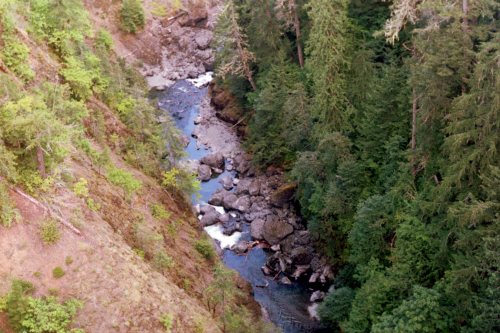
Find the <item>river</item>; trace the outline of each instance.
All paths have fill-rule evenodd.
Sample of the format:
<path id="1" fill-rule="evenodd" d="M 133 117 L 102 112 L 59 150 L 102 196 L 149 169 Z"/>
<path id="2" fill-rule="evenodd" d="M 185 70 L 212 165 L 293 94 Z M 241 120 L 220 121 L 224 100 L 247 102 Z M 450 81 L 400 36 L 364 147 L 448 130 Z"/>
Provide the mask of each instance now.
<path id="1" fill-rule="evenodd" d="M 305 285 L 295 282 L 290 285 L 281 284 L 265 276 L 261 270 L 269 253 L 260 248 L 254 248 L 245 256 L 237 255 L 228 248 L 239 240 L 250 240 L 249 224 L 244 224 L 242 233 L 238 232 L 229 237 L 222 234 L 221 226 L 216 225 L 205 228 L 211 237 L 219 241 L 223 250 L 223 261 L 227 267 L 235 270 L 252 285 L 255 299 L 265 311 L 271 321 L 285 333 L 316 333 L 321 331 L 319 323 L 311 318 L 308 309 L 311 292 Z M 201 76 L 200 81 L 192 80 L 180 80 L 164 91 L 154 93 L 160 109 L 172 115 L 178 128 L 189 138 L 189 143 L 186 148 L 187 159 L 197 160 L 214 150 L 202 144 L 191 134 L 196 130 L 195 120 L 200 116 L 200 107 L 204 102 L 206 106 L 208 89 L 205 83 L 209 80 L 210 76 Z M 224 173 L 206 182 L 202 182 L 199 196 L 193 196 L 193 205 L 206 203 L 214 192 L 222 186 L 219 181 L 222 176 L 227 175 L 235 176 L 234 171 L 224 171 Z M 220 135 L 227 134 L 229 138 L 234 137 L 235 142 L 230 142 L 236 149 L 240 149 L 238 140 L 229 124 L 218 129 Z M 268 283 L 267 288 L 257 287 Z M 208 146 L 213 147 L 209 141 Z"/>

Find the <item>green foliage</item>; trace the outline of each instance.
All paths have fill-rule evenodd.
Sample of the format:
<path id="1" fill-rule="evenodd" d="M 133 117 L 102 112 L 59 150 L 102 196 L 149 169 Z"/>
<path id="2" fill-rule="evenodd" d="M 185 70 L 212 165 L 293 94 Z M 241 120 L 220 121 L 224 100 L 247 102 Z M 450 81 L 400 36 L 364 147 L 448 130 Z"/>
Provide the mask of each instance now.
<path id="1" fill-rule="evenodd" d="M 89 195 L 88 182 L 85 178 L 80 178 L 78 182 L 74 184 L 73 189 L 73 190 L 78 197 L 86 198 Z"/>
<path id="2" fill-rule="evenodd" d="M 142 183 L 137 179 L 130 173 L 122 169 L 114 167 L 109 167 L 107 173 L 107 178 L 111 183 L 120 187 L 123 189 L 127 197 L 129 197 L 136 192 L 142 187 Z"/>
<path id="3" fill-rule="evenodd" d="M 165 332 L 169 333 L 172 331 L 174 323 L 174 318 L 172 314 L 170 313 L 164 313 L 160 318 L 160 323 L 162 324 L 165 331 Z"/>
<path id="4" fill-rule="evenodd" d="M 34 77 L 34 73 L 27 63 L 28 58 L 29 54 L 29 48 L 23 43 L 13 37 L 3 37 L 3 49 L 1 53 L 1 57 L 6 66 L 10 68 L 13 72 L 23 80 L 27 82 L 31 81 Z"/>
<path id="5" fill-rule="evenodd" d="M 380 321 L 373 326 L 372 332 L 376 333 L 403 332 L 417 332 L 421 333 L 442 332 L 450 331 L 450 326 L 447 320 L 447 314 L 443 312 L 443 308 L 440 305 L 440 294 L 434 290 L 416 286 L 413 291 L 413 295 L 409 300 L 405 301 L 397 308 L 390 313 L 385 313 L 380 317 Z"/>
<path id="6" fill-rule="evenodd" d="M 174 267 L 175 264 L 173 259 L 163 250 L 162 250 L 155 254 L 155 255 L 153 259 L 153 264 L 158 270 L 163 271 L 170 268 Z"/>
<path id="7" fill-rule="evenodd" d="M 352 289 L 347 287 L 343 287 L 333 291 L 326 296 L 325 300 L 321 303 L 319 308 L 318 313 L 322 321 L 330 326 L 335 327 L 340 323 L 344 321 L 348 318 L 351 309 L 351 305 L 355 295 L 355 293 Z"/>
<path id="8" fill-rule="evenodd" d="M 77 312 L 83 306 L 80 301 L 74 299 L 70 299 L 63 303 L 59 303 L 55 297 L 34 298 L 28 295 L 33 291 L 33 285 L 28 282 L 20 280 L 13 280 L 11 290 L 7 296 L 6 307 L 10 325 L 16 332 L 37 333 L 44 333 L 48 332 L 61 333 L 68 333 L 74 331 L 70 327 L 71 323 Z"/>
<path id="9" fill-rule="evenodd" d="M 95 40 L 96 46 L 97 48 L 101 48 L 105 50 L 105 51 L 109 51 L 113 49 L 113 40 L 111 35 L 108 31 L 104 29 L 100 29 L 96 34 Z"/>
<path id="10" fill-rule="evenodd" d="M 176 168 L 173 168 L 163 173 L 162 185 L 171 190 L 177 190 L 185 193 L 191 195 L 197 193 L 200 189 L 200 182 L 196 178 L 196 176 L 184 170 Z"/>
<path id="11" fill-rule="evenodd" d="M 65 272 L 59 265 L 52 270 L 52 274 L 55 279 L 57 279 L 62 278 L 65 274 Z"/>
<path id="12" fill-rule="evenodd" d="M 204 258 L 208 260 L 212 260 L 216 257 L 216 253 L 212 244 L 209 240 L 205 238 L 206 239 L 201 239 L 196 242 L 195 244 L 195 248 Z"/>
<path id="13" fill-rule="evenodd" d="M 145 22 L 145 17 L 143 8 L 140 0 L 123 0 L 121 10 L 120 9 L 121 26 L 124 31 L 130 33 L 134 33 L 138 30 L 143 29 Z"/>
<path id="14" fill-rule="evenodd" d="M 166 220 L 170 218 L 171 214 L 171 212 L 167 211 L 162 204 L 159 204 L 155 203 L 150 206 L 152 216 L 156 219 L 159 220 Z"/>
<path id="15" fill-rule="evenodd" d="M 60 239 L 61 235 L 58 222 L 52 219 L 48 219 L 43 222 L 42 223 L 39 228 L 39 233 L 42 240 L 45 244 L 50 245 L 54 244 Z"/>
<path id="16" fill-rule="evenodd" d="M 0 181 L 0 224 L 5 227 L 9 227 L 20 219 L 20 214 L 18 210 L 14 206 L 10 198 L 7 187 L 3 181 Z"/>
<path id="17" fill-rule="evenodd" d="M 97 79 L 97 74 L 92 71 L 87 69 L 84 63 L 72 56 L 66 58 L 65 68 L 61 69 L 61 74 L 69 85 L 75 98 L 85 101 L 92 95 L 92 90 L 94 83 Z"/>

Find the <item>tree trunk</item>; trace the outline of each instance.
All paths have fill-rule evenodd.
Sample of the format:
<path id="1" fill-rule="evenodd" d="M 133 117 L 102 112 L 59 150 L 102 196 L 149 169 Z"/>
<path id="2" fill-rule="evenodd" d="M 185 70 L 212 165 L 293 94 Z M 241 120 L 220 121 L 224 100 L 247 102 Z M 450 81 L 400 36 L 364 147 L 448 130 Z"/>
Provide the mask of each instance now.
<path id="1" fill-rule="evenodd" d="M 297 51 L 299 63 L 300 67 L 303 68 L 304 66 L 304 60 L 303 51 L 301 43 L 301 28 L 297 7 L 295 0 L 291 0 L 294 19 L 294 25 L 296 36 Z"/>
<path id="2" fill-rule="evenodd" d="M 36 151 L 37 166 L 39 173 L 42 178 L 46 178 L 47 177 L 45 163 L 44 157 L 44 153 L 43 149 L 39 146 L 37 146 Z"/>
<path id="3" fill-rule="evenodd" d="M 416 91 L 415 93 L 415 88 L 413 88 L 412 93 L 412 124 L 411 141 L 412 159 L 411 157 L 412 172 L 413 176 L 415 176 L 417 172 L 416 163 L 416 145 L 417 123 L 417 111 L 418 109 Z"/>
<path id="4" fill-rule="evenodd" d="M 466 32 L 468 31 L 468 9 L 469 11 L 468 4 L 468 0 L 462 0 L 462 6 L 463 18 L 462 25 L 463 27 L 463 31 Z"/>

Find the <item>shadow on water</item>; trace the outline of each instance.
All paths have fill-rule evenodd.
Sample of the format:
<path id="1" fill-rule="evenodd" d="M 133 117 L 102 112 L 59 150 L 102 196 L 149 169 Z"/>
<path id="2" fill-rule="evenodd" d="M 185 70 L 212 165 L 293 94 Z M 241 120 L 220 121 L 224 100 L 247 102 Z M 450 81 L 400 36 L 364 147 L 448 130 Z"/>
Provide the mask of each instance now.
<path id="1" fill-rule="evenodd" d="M 312 320 L 309 316 L 308 311 L 310 292 L 307 288 L 299 283 L 294 283 L 290 285 L 284 285 L 264 276 L 260 268 L 265 264 L 268 254 L 263 249 L 254 248 L 247 256 L 240 256 L 229 250 L 224 250 L 223 259 L 226 266 L 239 272 L 241 276 L 252 284 L 255 299 L 267 312 L 271 321 L 281 328 L 284 333 L 312 333 L 327 332 L 320 329 L 317 321 Z M 189 137 L 189 143 L 186 149 L 187 159 L 199 159 L 211 151 L 206 147 L 199 147 L 196 139 L 191 136 L 195 128 L 195 120 L 198 116 L 201 102 L 207 93 L 207 87 L 198 88 L 185 79 L 177 82 L 165 91 L 152 93 L 152 97 L 157 99 L 159 108 L 164 111 L 170 113 L 174 119 L 176 124 L 183 134 Z M 216 190 L 220 188 L 219 178 L 225 174 L 235 175 L 226 171 L 221 175 L 201 184 L 200 195 L 198 199 L 193 198 L 193 203 L 206 202 Z M 241 239 L 250 241 L 249 225 L 245 224 Z M 266 280 L 269 285 L 265 288 L 258 287 L 266 284 Z"/>

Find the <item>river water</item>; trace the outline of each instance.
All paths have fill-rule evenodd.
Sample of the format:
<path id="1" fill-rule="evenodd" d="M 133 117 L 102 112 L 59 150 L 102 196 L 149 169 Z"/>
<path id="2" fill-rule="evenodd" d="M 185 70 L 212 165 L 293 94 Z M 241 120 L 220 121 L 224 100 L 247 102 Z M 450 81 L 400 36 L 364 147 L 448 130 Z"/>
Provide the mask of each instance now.
<path id="1" fill-rule="evenodd" d="M 251 240 L 249 226 L 245 225 L 242 233 L 236 233 L 229 237 L 223 235 L 221 227 L 217 225 L 205 228 L 211 237 L 219 241 L 223 250 L 223 261 L 227 267 L 235 270 L 252 285 L 255 299 L 262 307 L 268 315 L 269 319 L 285 333 L 316 333 L 322 331 L 317 321 L 311 319 L 308 310 L 311 291 L 298 282 L 290 285 L 283 285 L 267 277 L 262 273 L 261 268 L 264 264 L 268 255 L 265 250 L 256 247 L 245 256 L 237 255 L 228 248 L 239 240 Z M 211 152 L 209 148 L 200 145 L 195 138 L 191 135 L 195 129 L 195 120 L 199 115 L 201 102 L 207 97 L 208 88 L 195 85 L 193 81 L 183 80 L 177 82 L 165 91 L 153 93 L 160 109 L 172 115 L 178 128 L 189 138 L 189 143 L 186 148 L 187 159 L 198 159 Z M 229 174 L 234 177 L 232 172 L 225 171 L 224 174 L 202 183 L 199 197 L 193 196 L 193 205 L 206 203 L 214 192 L 223 186 L 219 183 L 219 178 L 225 174 Z M 268 287 L 258 287 L 268 283 Z M 231 130 L 228 125 L 227 130 Z"/>

